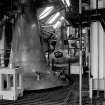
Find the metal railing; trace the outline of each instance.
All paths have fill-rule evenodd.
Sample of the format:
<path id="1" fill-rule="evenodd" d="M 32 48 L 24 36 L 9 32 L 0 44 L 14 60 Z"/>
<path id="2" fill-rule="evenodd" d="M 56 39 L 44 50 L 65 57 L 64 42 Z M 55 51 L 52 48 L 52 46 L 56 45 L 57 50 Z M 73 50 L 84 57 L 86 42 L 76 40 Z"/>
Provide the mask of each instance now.
<path id="1" fill-rule="evenodd" d="M 5 67 L 5 61 L 7 61 L 8 60 L 9 62 L 9 57 L 6 56 L 8 53 L 10 57 L 10 49 L 5 49 L 7 50 L 3 49 L 0 49 L 0 67 Z"/>

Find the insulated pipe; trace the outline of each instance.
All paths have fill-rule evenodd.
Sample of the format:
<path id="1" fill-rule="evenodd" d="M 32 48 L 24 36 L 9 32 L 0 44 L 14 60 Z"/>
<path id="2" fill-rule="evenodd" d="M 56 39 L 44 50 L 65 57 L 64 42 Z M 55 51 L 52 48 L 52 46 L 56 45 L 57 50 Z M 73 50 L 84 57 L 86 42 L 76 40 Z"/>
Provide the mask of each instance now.
<path id="1" fill-rule="evenodd" d="M 103 71 L 104 73 L 104 65 L 103 67 L 104 63 L 103 65 L 104 61 L 104 54 L 103 56 L 104 52 L 104 32 L 102 27 L 100 23 L 98 22 L 92 22 L 91 27 L 91 38 L 92 36 L 91 40 L 92 38 L 91 43 L 91 53 L 93 54 L 92 59 L 92 70 L 93 78 L 97 78 L 98 76 L 99 75 L 99 77 L 99 78 L 103 78 L 104 77 L 103 73 L 104 75 Z M 95 9 L 96 8 L 96 4 L 95 6 L 96 3 L 95 0 L 94 0 L 93 4 L 91 1 L 91 8 Z M 103 4 L 102 3 L 98 3 L 101 5 L 98 5 L 100 9 L 101 8 L 103 7 Z M 99 69 L 99 73 L 98 75 L 98 67 Z M 100 65 L 99 66 L 99 67 L 96 66 Z M 98 57 L 99 55 L 99 59 Z"/>
<path id="2" fill-rule="evenodd" d="M 101 90 L 105 88 L 103 85 L 105 85 L 101 82 L 104 81 L 105 74 L 104 69 L 105 71 L 105 63 L 104 65 L 105 59 L 105 54 L 104 56 L 105 52 L 105 46 L 104 48 L 105 43 L 104 45 L 105 41 L 104 42 L 105 38 L 105 33 L 101 25 L 101 23 L 97 22 L 92 22 L 91 25 L 91 30 L 90 35 L 91 33 L 90 37 L 91 35 L 91 69 L 93 77 L 93 83 L 94 81 L 93 86 L 93 88 L 96 90 Z M 103 8 L 104 6 L 104 0 L 100 1 L 98 1 L 98 5 L 96 0 L 91 0 L 91 9 L 97 9 L 97 7 L 99 8 Z"/>
<path id="3" fill-rule="evenodd" d="M 97 22 L 92 22 L 91 27 L 91 66 L 92 64 L 91 69 L 93 76 L 94 79 L 97 79 L 97 86 L 96 86 L 98 90 L 99 86 L 98 87 L 99 84 L 99 80 L 98 82 L 99 77 L 98 73 L 99 75 L 99 28 L 98 30 L 99 26 L 99 23 Z M 98 7 L 98 1 L 96 0 L 92 1 L 94 0 L 91 0 L 91 8 L 93 9 L 97 9 Z M 99 94 L 100 93 L 97 93 L 97 97 Z"/>

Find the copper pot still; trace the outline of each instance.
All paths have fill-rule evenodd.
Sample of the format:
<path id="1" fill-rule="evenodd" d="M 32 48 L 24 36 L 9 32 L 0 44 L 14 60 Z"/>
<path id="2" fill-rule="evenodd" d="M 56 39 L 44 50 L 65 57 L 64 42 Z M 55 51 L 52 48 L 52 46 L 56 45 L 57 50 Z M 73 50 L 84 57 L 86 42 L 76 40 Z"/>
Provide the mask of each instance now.
<path id="1" fill-rule="evenodd" d="M 9 62 L 11 62 L 13 66 L 22 66 L 24 68 L 24 72 L 28 73 L 29 72 L 48 72 L 49 68 L 46 61 L 42 46 L 41 47 L 40 36 L 40 31 L 38 22 L 36 13 L 36 9 L 33 3 L 33 0 L 21 0 L 22 6 L 23 4 L 22 10 L 22 14 L 18 16 L 18 17 L 17 21 L 13 30 L 14 30 L 13 33 L 12 50 L 11 58 L 10 59 L 12 58 L 13 59 Z"/>

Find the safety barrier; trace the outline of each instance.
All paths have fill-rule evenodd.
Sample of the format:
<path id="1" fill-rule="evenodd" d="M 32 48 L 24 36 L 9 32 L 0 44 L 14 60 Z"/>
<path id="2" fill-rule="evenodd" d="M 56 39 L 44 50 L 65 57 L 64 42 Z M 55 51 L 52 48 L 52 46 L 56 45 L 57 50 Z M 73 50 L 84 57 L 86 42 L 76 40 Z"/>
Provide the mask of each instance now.
<path id="1" fill-rule="evenodd" d="M 23 72 L 22 68 L 12 68 L 14 69 L 6 68 L 1 68 L 0 71 L 0 99 L 12 100 L 16 100 L 18 97 L 19 96 L 23 96 L 23 88 L 22 83 L 23 85 L 22 80 L 22 70 Z"/>

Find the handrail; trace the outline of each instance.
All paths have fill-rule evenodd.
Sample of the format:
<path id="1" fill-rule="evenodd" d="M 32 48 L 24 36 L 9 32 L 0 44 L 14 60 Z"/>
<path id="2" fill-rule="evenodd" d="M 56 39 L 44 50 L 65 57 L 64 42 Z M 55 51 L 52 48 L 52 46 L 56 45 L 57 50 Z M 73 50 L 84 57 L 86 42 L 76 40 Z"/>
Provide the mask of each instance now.
<path id="1" fill-rule="evenodd" d="M 7 61 L 8 60 L 9 62 L 9 59 L 10 58 L 5 56 L 5 55 L 10 53 L 11 49 L 0 49 L 0 65 L 1 67 L 5 67 L 5 61 Z"/>

